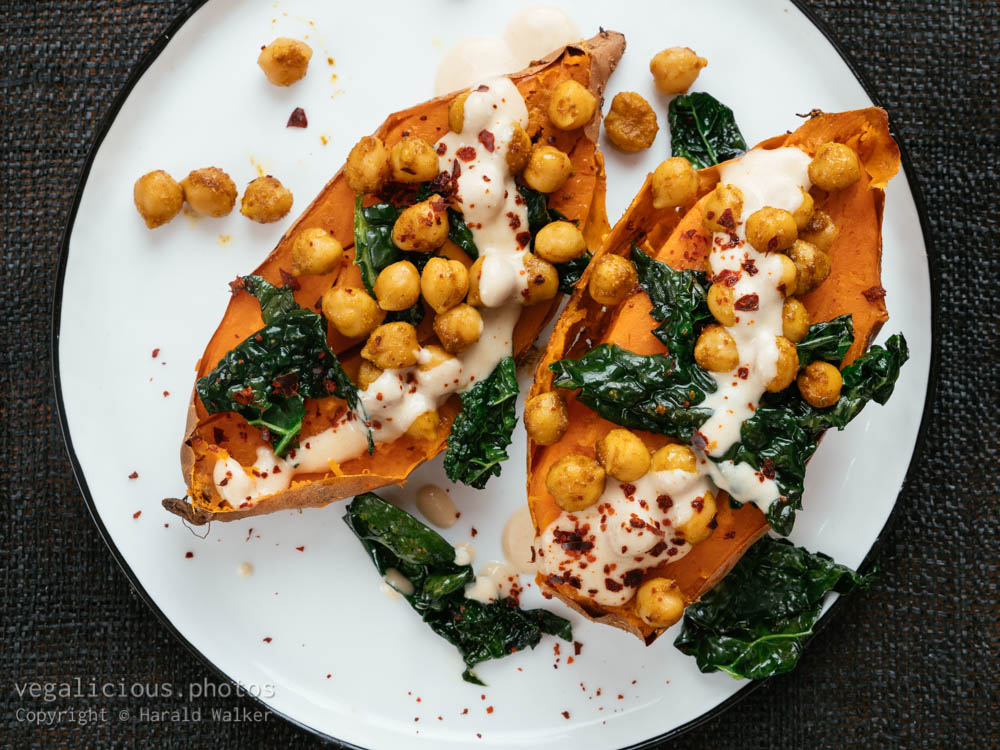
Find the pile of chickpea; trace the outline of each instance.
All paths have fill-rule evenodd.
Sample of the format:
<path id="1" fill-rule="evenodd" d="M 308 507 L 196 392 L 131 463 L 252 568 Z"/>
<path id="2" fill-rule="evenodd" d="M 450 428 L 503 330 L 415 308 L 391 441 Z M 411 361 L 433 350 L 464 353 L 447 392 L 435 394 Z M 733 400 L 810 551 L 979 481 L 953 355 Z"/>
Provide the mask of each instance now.
<path id="1" fill-rule="evenodd" d="M 420 270 L 408 259 L 392 263 L 377 274 L 372 295 L 362 286 L 333 286 L 322 296 L 322 313 L 340 334 L 353 339 L 368 338 L 361 352 L 364 361 L 359 374 L 359 386 L 366 389 L 385 369 L 417 366 L 421 348 L 416 328 L 408 322 L 383 322 L 388 312 L 406 310 L 422 301 L 434 312 L 433 331 L 440 345 L 428 345 L 420 369 L 431 369 L 475 344 L 483 333 L 480 286 L 484 257 L 480 257 L 469 267 L 457 259 L 434 254 Z M 378 136 L 364 136 L 349 153 L 343 176 L 353 192 L 364 195 L 378 194 L 388 182 L 415 184 L 430 181 L 439 175 L 439 156 L 431 143 L 411 133 L 389 147 Z M 554 264 L 579 258 L 587 249 L 582 231 L 570 221 L 554 221 L 542 228 L 534 238 L 534 249 L 523 257 L 529 283 L 520 298 L 525 306 L 551 300 L 558 292 L 558 274 Z M 517 123 L 505 158 L 509 170 L 538 192 L 551 193 L 561 188 L 573 172 L 569 156 L 553 146 L 533 144 L 524 129 Z M 451 252 L 446 246 L 449 230 L 448 203 L 437 193 L 402 210 L 392 229 L 392 241 L 399 250 L 422 253 Z M 344 248 L 322 228 L 302 229 L 292 244 L 293 274 L 327 274 L 339 269 Z M 597 99 L 576 81 L 564 81 L 553 90 L 548 112 L 555 126 L 565 129 L 579 128 L 593 117 Z M 449 106 L 449 128 L 460 133 L 464 124 L 464 106 L 470 92 L 459 94 Z M 437 423 L 436 413 L 429 413 L 411 426 L 410 436 L 433 436 L 426 428 Z"/>

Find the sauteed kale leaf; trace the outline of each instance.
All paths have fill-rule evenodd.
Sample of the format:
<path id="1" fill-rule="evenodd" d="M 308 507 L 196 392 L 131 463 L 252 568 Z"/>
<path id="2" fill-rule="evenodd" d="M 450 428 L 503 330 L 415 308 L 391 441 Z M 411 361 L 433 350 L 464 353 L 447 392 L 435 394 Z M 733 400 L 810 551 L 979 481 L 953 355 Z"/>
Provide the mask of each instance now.
<path id="1" fill-rule="evenodd" d="M 766 513 L 767 520 L 775 531 L 786 536 L 792 529 L 796 511 L 801 508 L 806 463 L 817 448 L 822 433 L 831 428 L 843 429 L 871 400 L 884 405 L 892 393 L 901 368 L 908 358 L 908 350 L 904 336 L 897 334 L 888 339 L 885 346 L 874 346 L 842 371 L 843 383 L 840 400 L 830 407 L 818 408 L 809 405 L 795 388 L 763 395 L 756 413 L 741 426 L 741 440 L 719 459 L 746 462 L 767 476 L 773 475 L 783 497 L 771 504 Z M 812 326 L 806 343 L 816 330 L 816 336 L 825 336 L 828 330 Z M 839 361 L 839 346 L 834 353 L 834 365 Z"/>
<path id="2" fill-rule="evenodd" d="M 669 105 L 668 120 L 671 137 L 672 155 L 685 157 L 697 169 L 708 167 L 736 157 L 746 152 L 747 145 L 736 123 L 732 110 L 704 91 L 676 96 Z"/>
<path id="3" fill-rule="evenodd" d="M 501 658 L 524 648 L 535 648 L 544 633 L 554 635 L 568 641 L 572 640 L 571 625 L 568 621 L 544 609 L 522 610 L 509 598 L 485 604 L 465 597 L 464 587 L 476 579 L 471 566 L 455 564 L 455 549 L 438 534 L 404 511 L 386 502 L 372 492 L 355 497 L 348 506 L 344 520 L 361 542 L 380 574 L 384 575 L 391 568 L 399 571 L 414 586 L 411 593 L 400 592 L 433 630 L 458 648 L 467 666 L 462 678 L 476 684 L 483 684 L 471 669 L 485 660 Z"/>
<path id="4" fill-rule="evenodd" d="M 567 217 L 557 210 L 548 207 L 548 196 L 524 185 L 518 184 L 518 190 L 525 203 L 528 217 L 529 230 L 532 238 L 529 247 L 534 249 L 534 237 L 544 226 L 555 221 L 568 221 Z M 589 251 L 585 251 L 580 257 L 563 263 L 554 264 L 559 278 L 559 291 L 564 294 L 571 294 L 593 256 Z"/>
<path id="5" fill-rule="evenodd" d="M 500 475 L 502 462 L 508 459 L 507 449 L 512 440 L 512 432 L 517 420 L 516 401 L 519 391 L 513 357 L 507 356 L 499 363 L 490 376 L 461 395 L 462 409 L 452 424 L 444 465 L 448 478 L 482 490 L 491 477 Z"/>
<path id="6" fill-rule="evenodd" d="M 686 608 L 681 632 L 673 644 L 680 650 L 695 657 L 701 672 L 722 671 L 735 678 L 759 679 L 790 671 L 799 660 L 805 641 L 819 617 L 825 596 L 832 591 L 845 595 L 857 588 L 867 588 L 876 574 L 862 575 L 820 553 L 812 553 L 787 541 L 765 536 L 753 545 L 725 578 L 699 600 Z"/>
<path id="7" fill-rule="evenodd" d="M 332 395 L 344 399 L 365 423 L 367 418 L 356 387 L 344 372 L 337 358 L 326 344 L 326 325 L 322 316 L 297 304 L 289 287 L 276 287 L 257 275 L 241 278 L 241 287 L 258 299 L 265 325 L 226 354 L 213 371 L 197 381 L 196 390 L 209 413 L 233 411 L 241 415 L 251 424 L 265 429 L 277 455 L 283 456 L 292 445 L 301 428 L 305 412 L 304 400 Z M 369 447 L 374 446 L 369 430 Z"/>
<path id="8" fill-rule="evenodd" d="M 624 427 L 647 430 L 686 440 L 711 415 L 711 411 L 697 406 L 716 386 L 711 376 L 694 362 L 693 349 L 700 329 L 712 318 L 707 305 L 704 272 L 678 271 L 632 247 L 632 259 L 638 271 L 640 283 L 652 302 L 651 316 L 661 324 L 653 332 L 668 348 L 668 354 L 638 355 L 612 344 L 601 344 L 576 360 L 561 360 L 549 366 L 556 375 L 554 386 L 579 390 L 577 398 L 605 418 Z"/>

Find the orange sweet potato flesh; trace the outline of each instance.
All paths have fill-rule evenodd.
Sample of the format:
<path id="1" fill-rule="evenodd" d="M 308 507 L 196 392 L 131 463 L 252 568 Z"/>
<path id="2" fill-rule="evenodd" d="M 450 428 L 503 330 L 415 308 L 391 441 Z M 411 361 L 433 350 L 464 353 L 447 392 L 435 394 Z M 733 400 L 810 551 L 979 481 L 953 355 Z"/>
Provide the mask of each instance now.
<path id="1" fill-rule="evenodd" d="M 889 132 L 887 115 L 882 109 L 869 109 L 813 116 L 794 132 L 764 141 L 759 148 L 795 146 L 812 155 L 825 141 L 845 142 L 857 151 L 866 172 L 858 183 L 834 195 L 813 188 L 817 208 L 829 212 L 840 232 L 830 251 L 832 270 L 825 283 L 801 298 L 814 323 L 851 312 L 856 338 L 842 365 L 846 365 L 864 351 L 888 317 L 881 293 L 881 227 L 885 185 L 899 169 L 899 151 Z M 640 289 L 610 311 L 595 303 L 585 291 L 593 263 L 559 319 L 538 367 L 530 396 L 552 390 L 553 375 L 548 366 L 556 360 L 578 357 L 599 343 L 614 343 L 638 354 L 663 353 L 666 347 L 650 333 L 655 326 L 648 296 Z M 686 209 L 653 209 L 649 177 L 596 256 L 611 253 L 627 256 L 633 241 L 655 258 L 677 268 L 706 268 L 711 235 L 702 227 L 702 204 L 719 180 L 718 166 L 699 171 L 698 201 Z M 747 549 L 769 529 L 763 515 L 752 503 L 732 510 L 723 493 L 718 502 L 717 526 L 712 535 L 680 560 L 647 571 L 647 577 L 662 576 L 676 581 L 688 603 L 696 600 L 725 576 Z M 549 467 L 563 455 L 578 453 L 593 456 L 595 443 L 615 427 L 575 399 L 573 392 L 562 391 L 568 404 L 570 429 L 556 445 L 544 447 L 529 441 L 527 495 L 536 529 L 540 534 L 562 512 L 544 485 Z M 539 585 L 591 619 L 625 629 L 650 643 L 662 632 L 641 621 L 630 603 L 619 607 L 599 607 L 567 583 L 550 583 L 539 573 Z M 637 432 L 652 451 L 672 440 L 652 433 Z"/>
<path id="2" fill-rule="evenodd" d="M 288 490 L 259 499 L 252 507 L 234 509 L 216 493 L 212 473 L 216 461 L 228 453 L 245 465 L 253 464 L 257 447 L 266 444 L 259 432 L 234 413 L 208 414 L 196 395 L 192 396 L 186 433 L 181 449 L 182 470 L 188 489 L 186 499 L 167 498 L 163 506 L 197 525 L 216 519 L 226 521 L 289 508 L 316 507 L 386 485 L 402 483 L 419 464 L 444 450 L 451 423 L 461 406 L 457 396 L 442 405 L 436 440 L 419 440 L 404 436 L 392 442 L 377 444 L 374 455 L 365 454 L 326 474 L 298 474 Z M 534 140 L 552 144 L 569 154 L 574 172 L 564 187 L 549 198 L 549 206 L 580 222 L 592 250 L 596 250 L 609 230 L 604 204 L 605 182 L 603 159 L 596 146 L 600 125 L 599 110 L 587 125 L 571 132 L 555 129 L 546 114 L 550 93 L 560 82 L 572 78 L 591 90 L 600 101 L 607 79 L 624 53 L 625 39 L 619 32 L 605 31 L 590 39 L 558 50 L 512 77 L 526 102 L 529 114 L 528 133 Z M 301 276 L 295 296 L 301 306 L 317 309 L 320 298 L 332 286 L 362 286 L 360 271 L 353 263 L 353 217 L 354 195 L 340 171 L 279 241 L 278 245 L 254 272 L 275 284 L 282 284 L 282 271 L 289 271 L 292 240 L 302 228 L 323 227 L 344 245 L 347 257 L 339 275 Z M 245 291 L 233 295 L 224 317 L 198 363 L 196 378 L 209 373 L 229 350 L 263 325 L 257 300 Z M 406 134 L 420 136 L 432 144 L 448 131 L 448 107 L 458 91 L 391 115 L 375 133 L 390 147 Z M 561 301 L 560 297 L 524 309 L 514 332 L 514 354 L 523 354 L 553 316 Z M 325 429 L 347 409 L 343 401 L 332 398 L 309 400 L 300 440 Z M 357 374 L 361 341 L 344 338 L 330 325 L 327 340 L 351 377 Z M 472 261 L 455 245 L 448 243 L 442 252 L 469 265 Z M 423 341 L 430 339 L 433 315 L 428 315 L 418 331 Z"/>

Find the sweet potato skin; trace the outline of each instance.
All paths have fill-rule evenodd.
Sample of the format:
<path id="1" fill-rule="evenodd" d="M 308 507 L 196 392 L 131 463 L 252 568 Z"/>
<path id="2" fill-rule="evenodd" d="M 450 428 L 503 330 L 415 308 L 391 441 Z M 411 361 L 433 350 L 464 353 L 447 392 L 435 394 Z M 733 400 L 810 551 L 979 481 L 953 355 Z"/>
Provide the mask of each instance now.
<path id="1" fill-rule="evenodd" d="M 855 185 L 834 195 L 813 189 L 817 207 L 828 212 L 841 232 L 830 250 L 832 273 L 820 287 L 801 298 L 814 321 L 827 320 L 849 311 L 854 317 L 855 341 L 841 366 L 848 364 L 864 351 L 888 317 L 882 296 L 864 292 L 881 288 L 881 227 L 885 185 L 899 169 L 899 151 L 889 132 L 887 115 L 882 109 L 872 108 L 835 114 L 816 114 L 792 133 L 765 140 L 759 148 L 798 147 L 812 155 L 821 144 L 830 141 L 845 142 L 857 151 L 867 174 Z M 612 310 L 605 310 L 586 294 L 589 268 L 560 318 L 539 365 L 530 397 L 553 389 L 553 374 L 547 366 L 560 359 L 578 357 L 598 343 L 612 342 L 639 354 L 662 353 L 666 348 L 652 334 L 649 297 L 640 289 Z M 627 256 L 633 241 L 657 259 L 677 268 L 706 268 L 711 238 L 702 227 L 702 204 L 719 180 L 719 167 L 700 170 L 697 201 L 686 209 L 654 209 L 649 177 L 597 254 L 615 253 Z M 726 575 L 750 546 L 769 530 L 763 514 L 752 503 L 733 510 L 721 493 L 716 528 L 711 537 L 680 560 L 651 569 L 646 575 L 675 579 L 688 602 L 694 602 Z M 537 533 L 547 528 L 562 512 L 544 486 L 549 466 L 568 453 L 594 454 L 594 444 L 615 426 L 575 400 L 575 393 L 563 391 L 570 411 L 570 429 L 558 444 L 544 448 L 529 441 L 527 495 Z M 566 583 L 550 583 L 539 573 L 538 584 L 593 620 L 625 629 L 650 644 L 660 633 L 637 617 L 629 604 L 611 608 L 597 607 Z M 672 440 L 659 435 L 638 432 L 651 451 Z"/>
<path id="2" fill-rule="evenodd" d="M 209 415 L 193 392 L 187 429 L 181 449 L 181 467 L 188 490 L 188 497 L 164 499 L 164 507 L 198 525 L 213 520 L 230 520 L 286 509 L 320 506 L 379 487 L 402 482 L 421 463 L 444 450 L 452 421 L 461 408 L 455 396 L 439 410 L 441 417 L 437 440 L 417 440 L 404 436 L 394 442 L 377 444 L 375 453 L 342 463 L 339 472 L 322 475 L 298 475 L 290 488 L 257 501 L 251 508 L 233 510 L 216 494 L 211 469 L 225 450 L 245 465 L 252 462 L 257 446 L 265 444 L 259 434 L 235 413 Z M 600 124 L 600 112 L 579 131 L 560 131 L 550 124 L 546 114 L 549 94 L 558 83 L 571 77 L 590 89 L 600 100 L 606 82 L 625 49 L 624 36 L 605 30 L 591 39 L 559 50 L 512 77 L 529 106 L 529 134 L 568 152 L 575 171 L 562 190 L 550 197 L 550 205 L 581 224 L 592 250 L 596 250 L 609 228 L 604 207 L 604 164 L 596 145 Z M 353 264 L 353 193 L 339 171 L 254 272 L 275 284 L 282 283 L 282 270 L 290 270 L 291 243 L 300 229 L 317 226 L 325 228 L 344 245 L 346 258 L 334 285 L 361 286 L 360 269 Z M 228 351 L 263 325 L 257 300 L 245 292 L 233 295 L 222 322 L 208 343 L 197 367 L 197 379 L 210 372 Z M 448 106 L 458 91 L 391 115 L 375 133 L 390 147 L 406 133 L 434 142 L 448 131 Z M 525 353 L 554 314 L 562 299 L 558 296 L 552 301 L 525 308 L 514 331 L 514 352 Z M 304 437 L 325 429 L 347 406 L 337 398 L 309 403 L 302 433 Z M 300 305 L 318 310 L 318 302 L 333 281 L 333 275 L 300 277 L 295 297 Z M 341 358 L 348 374 L 354 377 L 360 362 L 357 351 L 362 341 L 347 339 L 330 327 L 327 342 Z M 471 265 L 471 260 L 457 247 L 448 242 L 443 253 Z M 432 316 L 428 316 L 418 332 L 429 337 Z"/>

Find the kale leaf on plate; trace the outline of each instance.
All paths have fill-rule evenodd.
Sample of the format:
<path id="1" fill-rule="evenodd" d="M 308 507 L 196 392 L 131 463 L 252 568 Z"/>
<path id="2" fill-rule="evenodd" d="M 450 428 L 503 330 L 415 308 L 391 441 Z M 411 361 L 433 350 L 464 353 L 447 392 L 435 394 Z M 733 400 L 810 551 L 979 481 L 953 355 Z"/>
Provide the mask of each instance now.
<path id="1" fill-rule="evenodd" d="M 820 553 L 812 553 L 787 541 L 765 536 L 753 545 L 725 578 L 699 600 L 686 608 L 681 632 L 673 644 L 685 654 L 694 655 L 701 672 L 722 671 L 735 678 L 760 679 L 789 671 L 797 664 L 807 637 L 811 635 L 828 591 L 846 595 L 858 587 L 867 588 L 876 573 L 861 575 Z"/>
<path id="2" fill-rule="evenodd" d="M 671 101 L 668 111 L 668 120 L 671 137 L 672 156 L 686 157 L 695 169 L 709 167 L 739 156 L 747 151 L 747 145 L 736 123 L 732 110 L 707 93 L 695 92 L 677 96 Z"/>
<path id="3" fill-rule="evenodd" d="M 384 576 L 390 568 L 398 570 L 414 586 L 411 593 L 402 593 L 410 605 L 436 633 L 456 646 L 467 664 L 462 679 L 477 684 L 483 684 L 471 669 L 485 660 L 501 658 L 524 648 L 535 648 L 543 634 L 552 634 L 568 641 L 573 640 L 569 621 L 543 609 L 522 610 L 510 599 L 501 599 L 485 604 L 465 597 L 464 586 L 475 581 L 475 574 L 470 566 L 455 564 L 455 549 L 438 534 L 404 511 L 386 502 L 373 492 L 358 496 L 348 505 L 344 520 L 361 542 L 380 574 Z"/>
<path id="4" fill-rule="evenodd" d="M 304 398 L 320 398 L 332 395 L 344 399 L 366 424 L 367 418 L 356 387 L 343 370 L 336 356 L 326 344 L 326 322 L 320 315 L 297 304 L 289 287 L 276 287 L 258 276 L 242 277 L 243 288 L 258 299 L 265 325 L 226 354 L 213 371 L 198 380 L 195 389 L 209 413 L 236 411 L 251 424 L 265 429 L 277 455 L 283 456 L 292 445 L 300 431 L 305 413 Z M 369 430 L 369 448 L 374 445 Z"/>
<path id="5" fill-rule="evenodd" d="M 517 420 L 516 401 L 519 391 L 513 357 L 506 356 L 496 367 L 489 377 L 461 394 L 462 409 L 452 424 L 444 464 L 448 478 L 482 490 L 492 476 L 499 476 L 501 471 L 500 463 L 508 459 L 507 449 L 512 440 L 512 432 Z"/>

